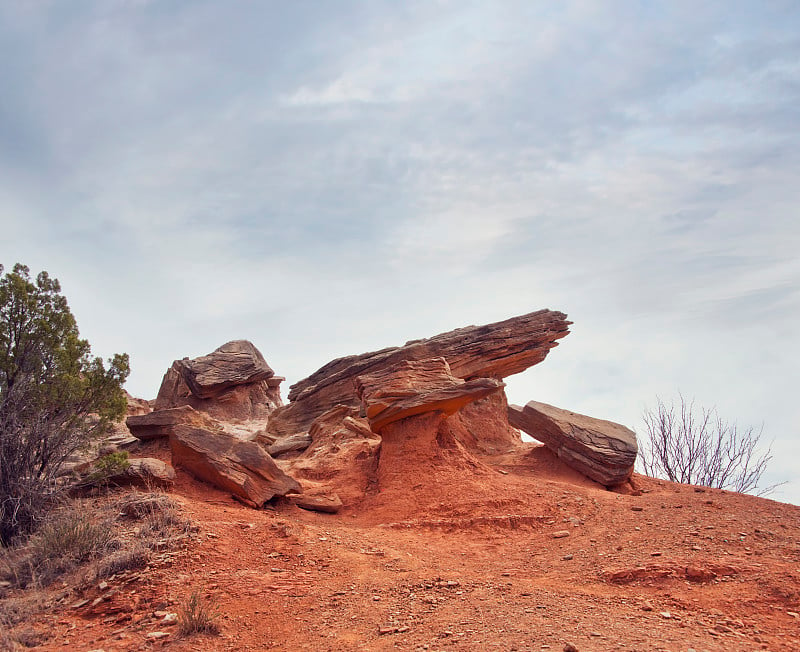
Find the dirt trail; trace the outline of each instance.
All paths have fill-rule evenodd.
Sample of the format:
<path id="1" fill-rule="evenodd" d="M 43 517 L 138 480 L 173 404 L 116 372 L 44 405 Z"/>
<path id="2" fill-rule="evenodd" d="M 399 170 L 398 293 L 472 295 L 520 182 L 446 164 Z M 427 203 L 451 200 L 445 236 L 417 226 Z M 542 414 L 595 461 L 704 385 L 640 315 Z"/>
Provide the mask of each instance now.
<path id="1" fill-rule="evenodd" d="M 93 612 L 67 608 L 39 619 L 54 635 L 42 649 L 99 650 L 169 649 L 174 650 L 562 650 L 568 642 L 582 652 L 612 650 L 724 651 L 800 650 L 800 508 L 743 495 L 671 484 L 635 476 L 642 496 L 611 493 L 562 466 L 544 448 L 482 459 L 489 470 L 466 477 L 453 470 L 407 478 L 404 497 L 377 493 L 357 508 L 334 515 L 310 513 L 284 502 L 272 510 L 252 510 L 180 473 L 173 495 L 200 528 L 197 541 L 184 550 L 166 556 L 134 579 L 117 579 L 118 599 Z M 194 589 L 213 599 L 222 630 L 219 636 L 197 636 L 181 640 L 151 614 L 158 609 L 170 610 Z M 170 634 L 154 641 L 147 635 L 159 630 Z"/>

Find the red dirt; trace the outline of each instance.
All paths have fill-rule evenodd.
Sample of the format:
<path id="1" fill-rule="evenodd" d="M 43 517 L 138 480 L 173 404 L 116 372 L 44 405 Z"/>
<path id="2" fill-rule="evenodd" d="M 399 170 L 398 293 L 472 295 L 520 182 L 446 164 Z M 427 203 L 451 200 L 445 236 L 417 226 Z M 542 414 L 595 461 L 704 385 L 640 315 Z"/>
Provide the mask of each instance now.
<path id="1" fill-rule="evenodd" d="M 166 555 L 139 575 L 110 582 L 120 593 L 94 611 L 68 608 L 33 619 L 30 624 L 52 634 L 42 649 L 97 650 L 169 649 L 174 650 L 561 650 L 570 642 L 581 652 L 613 650 L 725 651 L 800 650 L 800 507 L 723 491 L 697 488 L 634 476 L 641 496 L 609 492 L 563 466 L 545 449 L 528 446 L 517 452 L 482 459 L 477 469 L 441 460 L 439 468 L 431 464 L 369 497 L 363 504 L 334 515 L 306 512 L 284 501 L 269 510 L 254 511 L 179 472 L 173 496 L 200 527 L 199 540 L 184 550 Z M 151 613 L 160 608 L 171 612 L 194 589 L 213 599 L 222 633 L 178 639 L 175 626 L 161 626 Z M 148 632 L 169 632 L 162 641 L 147 640 Z M 101 594 L 96 587 L 82 596 L 91 599 Z"/>

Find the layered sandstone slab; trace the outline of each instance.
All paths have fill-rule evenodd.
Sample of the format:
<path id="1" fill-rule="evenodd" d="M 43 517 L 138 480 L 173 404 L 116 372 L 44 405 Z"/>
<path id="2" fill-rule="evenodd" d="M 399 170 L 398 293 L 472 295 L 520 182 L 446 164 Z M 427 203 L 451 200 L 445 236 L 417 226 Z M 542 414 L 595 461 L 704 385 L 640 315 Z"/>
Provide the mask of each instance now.
<path id="1" fill-rule="evenodd" d="M 372 374 L 405 360 L 422 360 L 444 356 L 449 364 L 453 376 L 466 380 L 477 378 L 503 378 L 523 371 L 543 360 L 559 339 L 567 335 L 570 323 L 563 312 L 541 310 L 488 325 L 464 327 L 426 339 L 412 341 L 402 346 L 337 359 L 327 364 L 310 376 L 292 386 L 289 395 L 290 404 L 278 409 L 270 415 L 269 431 L 281 435 L 307 431 L 314 419 L 337 404 L 356 406 L 360 403 L 353 383 L 357 377 Z"/>
<path id="2" fill-rule="evenodd" d="M 303 491 L 298 482 L 284 473 L 260 445 L 252 441 L 244 441 L 224 432 L 215 432 L 195 427 L 182 425 L 176 427 L 170 436 L 170 443 L 173 465 L 185 469 L 197 478 L 230 492 L 248 504 L 259 507 L 274 497 Z"/>
<path id="3" fill-rule="evenodd" d="M 162 437 L 168 437 L 178 425 L 192 425 L 212 430 L 222 430 L 221 426 L 208 416 L 187 405 L 179 407 L 166 409 L 139 415 L 130 416 L 126 420 L 126 425 L 133 436 L 140 440 L 147 440 Z"/>
<path id="4" fill-rule="evenodd" d="M 439 411 L 446 415 L 452 414 L 467 404 L 504 388 L 503 382 L 493 378 L 478 378 L 467 381 L 454 377 L 446 360 L 442 357 L 416 361 L 406 360 L 356 378 L 356 390 L 362 402 L 362 410 L 368 419 L 373 432 L 379 433 L 388 423 L 427 412 Z"/>
<path id="5" fill-rule="evenodd" d="M 524 407 L 509 405 L 508 414 L 510 424 L 522 430 L 554 451 L 561 460 L 571 467 L 590 478 L 606 486 L 618 485 L 628 479 L 632 473 L 638 449 L 635 433 L 626 427 L 616 423 L 591 417 L 565 410 L 543 403 L 531 401 Z"/>
<path id="6" fill-rule="evenodd" d="M 156 411 L 187 405 L 221 420 L 246 420 L 266 418 L 274 409 L 282 405 L 279 387 L 284 378 L 276 376 L 256 347 L 247 340 L 237 340 L 226 343 L 210 354 L 194 359 L 175 360 L 165 375 L 153 406 Z"/>

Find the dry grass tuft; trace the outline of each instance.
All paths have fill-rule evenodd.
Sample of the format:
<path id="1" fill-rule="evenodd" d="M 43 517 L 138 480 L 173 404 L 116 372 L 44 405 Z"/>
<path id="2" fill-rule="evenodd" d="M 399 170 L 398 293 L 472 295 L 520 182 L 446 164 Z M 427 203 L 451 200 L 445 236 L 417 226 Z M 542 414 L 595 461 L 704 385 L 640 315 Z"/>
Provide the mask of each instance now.
<path id="1" fill-rule="evenodd" d="M 178 617 L 178 630 L 180 635 L 185 636 L 201 633 L 217 635 L 220 629 L 216 621 L 218 615 L 210 604 L 203 599 L 199 591 L 193 591 L 179 608 Z"/>

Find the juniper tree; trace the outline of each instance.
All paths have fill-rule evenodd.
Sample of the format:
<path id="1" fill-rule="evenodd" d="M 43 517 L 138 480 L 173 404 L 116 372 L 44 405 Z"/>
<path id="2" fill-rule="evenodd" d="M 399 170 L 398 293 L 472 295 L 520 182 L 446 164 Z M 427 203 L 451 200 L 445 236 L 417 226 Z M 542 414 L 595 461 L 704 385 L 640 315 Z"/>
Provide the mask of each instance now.
<path id="1" fill-rule="evenodd" d="M 125 414 L 126 401 L 122 386 L 129 373 L 129 363 L 127 354 L 116 354 L 104 364 L 102 358 L 92 357 L 89 342 L 80 338 L 77 325 L 57 280 L 42 272 L 33 280 L 28 267 L 17 263 L 12 271 L 2 276 L 4 269 L 0 264 L 0 544 L 7 545 L 17 536 L 30 531 L 58 493 L 57 474 L 68 457 L 108 430 L 110 423 Z"/>

